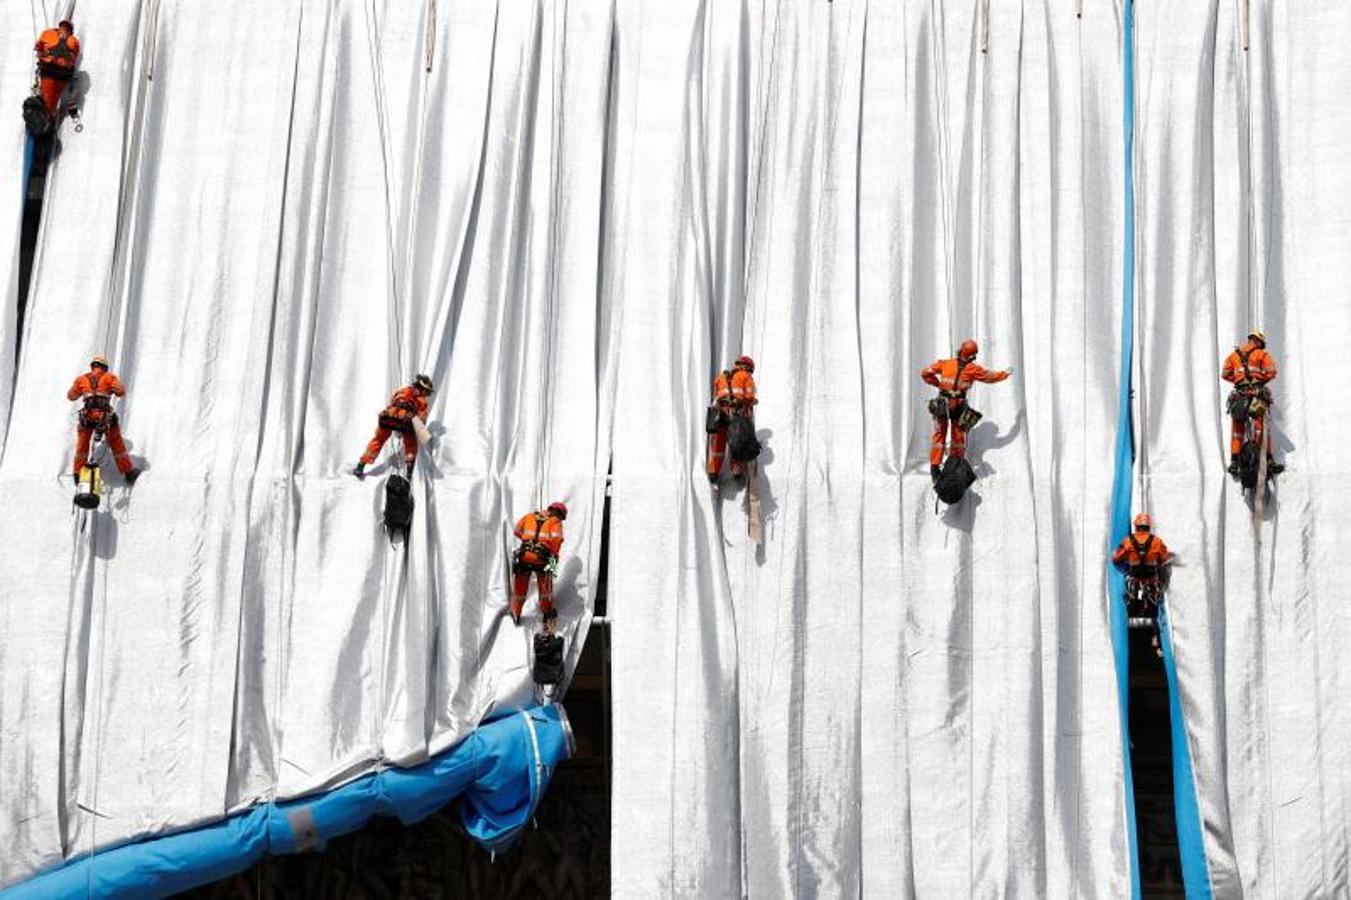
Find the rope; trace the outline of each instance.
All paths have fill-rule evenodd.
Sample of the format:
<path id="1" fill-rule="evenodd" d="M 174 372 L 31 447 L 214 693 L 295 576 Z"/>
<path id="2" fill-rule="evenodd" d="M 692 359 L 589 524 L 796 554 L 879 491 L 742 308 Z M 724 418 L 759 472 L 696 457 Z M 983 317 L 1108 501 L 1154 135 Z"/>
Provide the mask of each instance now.
<path id="1" fill-rule="evenodd" d="M 367 21 L 367 41 L 372 73 L 377 125 L 379 132 L 385 200 L 385 225 L 388 266 L 388 300 L 395 324 L 394 355 L 398 373 L 393 380 L 398 380 L 406 375 L 412 376 L 405 370 L 404 333 L 396 274 L 393 226 L 394 207 L 390 178 L 388 125 L 384 95 L 383 72 L 378 51 L 379 35 L 378 18 L 374 9 L 375 0 L 371 0 L 364 8 Z"/>
<path id="2" fill-rule="evenodd" d="M 1139 147 L 1139 138 L 1144 135 L 1148 108 L 1148 97 L 1142 111 L 1135 119 L 1136 140 L 1131 144 L 1131 159 L 1126 162 L 1134 169 L 1136 215 L 1134 219 L 1135 269 L 1134 315 L 1133 392 L 1135 396 L 1137 413 L 1134 418 L 1136 445 L 1137 506 L 1140 512 L 1152 513 L 1152 492 L 1150 475 L 1149 400 L 1149 385 L 1145 360 L 1147 356 L 1147 338 L 1150 332 L 1146 322 L 1150 308 L 1146 301 L 1148 295 L 1145 286 L 1145 262 L 1147 258 L 1144 223 L 1148 214 L 1148 184 Z"/>
<path id="3" fill-rule="evenodd" d="M 1250 9 L 1249 0 L 1244 0 L 1242 19 L 1242 45 L 1244 53 L 1240 86 L 1242 94 L 1244 153 L 1244 175 L 1242 181 L 1243 201 L 1246 223 L 1247 251 L 1245 263 L 1248 292 L 1247 305 L 1248 319 L 1245 328 L 1252 328 L 1261 326 L 1261 314 L 1259 293 L 1257 289 L 1256 266 L 1255 260 L 1257 252 L 1255 207 L 1252 188 L 1253 174 L 1252 111 L 1250 36 Z"/>
<path id="4" fill-rule="evenodd" d="M 546 301 L 545 354 L 545 385 L 541 391 L 540 401 L 542 408 L 537 420 L 540 425 L 535 498 L 536 508 L 540 508 L 547 502 L 544 493 L 551 466 L 551 442 L 547 440 L 557 388 L 557 379 L 554 375 L 559 260 L 558 245 L 558 220 L 560 180 L 559 175 L 559 143 L 561 136 L 558 124 L 566 70 L 565 62 L 560 79 L 558 60 L 560 53 L 566 54 L 567 14 L 567 0 L 553 0 L 551 33 L 550 162 L 549 276 Z M 564 8 L 561 38 L 558 21 L 558 7 L 561 2 Z"/>
<path id="5" fill-rule="evenodd" d="M 943 16 L 943 0 L 930 0 L 934 23 L 931 33 L 934 51 L 936 76 L 934 80 L 938 121 L 940 178 L 946 299 L 949 346 L 956 346 L 955 297 L 954 292 L 955 269 L 953 247 L 955 243 L 951 211 L 951 176 L 950 167 L 947 104 L 947 85 L 945 59 L 945 26 Z"/>
<path id="6" fill-rule="evenodd" d="M 432 70 L 435 57 L 437 25 L 437 0 L 428 0 L 427 9 L 425 35 L 425 56 L 424 71 L 429 74 Z"/>
<path id="7" fill-rule="evenodd" d="M 749 292 L 756 266 L 755 237 L 759 216 L 759 198 L 763 180 L 769 104 L 776 87 L 778 38 L 780 33 L 781 7 L 775 2 L 774 7 L 775 15 L 768 63 L 770 86 L 766 92 L 763 73 L 757 85 L 760 131 L 755 164 L 754 193 L 750 203 L 748 232 L 743 251 L 745 270 L 742 294 L 742 343 L 747 343 L 745 336 L 746 315 L 750 309 Z M 750 343 L 756 359 L 760 358 L 761 347 L 758 341 L 759 328 Z M 764 13 L 764 4 L 762 0 L 762 16 Z"/>

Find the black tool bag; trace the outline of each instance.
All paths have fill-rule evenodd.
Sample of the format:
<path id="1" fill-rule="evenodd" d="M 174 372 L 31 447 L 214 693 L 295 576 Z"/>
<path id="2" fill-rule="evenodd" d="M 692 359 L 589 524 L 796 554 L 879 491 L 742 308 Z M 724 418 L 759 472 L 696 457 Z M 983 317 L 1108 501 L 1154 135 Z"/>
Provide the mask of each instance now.
<path id="1" fill-rule="evenodd" d="M 564 639 L 559 635 L 540 632 L 534 636 L 534 681 L 541 685 L 555 685 L 561 682 L 564 676 Z"/>
<path id="2" fill-rule="evenodd" d="M 414 508 L 414 502 L 409 481 L 401 475 L 391 474 L 385 482 L 385 502 L 383 518 L 385 527 L 391 532 L 398 531 L 407 532 L 411 524 Z"/>
<path id="3" fill-rule="evenodd" d="M 22 114 L 28 134 L 37 139 L 48 137 L 54 130 L 54 121 L 47 111 L 45 103 L 41 96 L 31 95 L 23 101 Z"/>
<path id="4" fill-rule="evenodd" d="M 1243 443 L 1238 457 L 1239 469 L 1239 479 L 1243 488 L 1247 490 L 1253 490 L 1257 484 L 1261 453 L 1256 441 L 1248 440 Z"/>
<path id="5" fill-rule="evenodd" d="M 949 415 L 948 399 L 940 395 L 930 399 L 927 404 L 929 413 L 936 419 L 947 419 Z"/>
<path id="6" fill-rule="evenodd" d="M 949 456 L 933 486 L 939 499 L 950 505 L 960 501 L 969 487 L 976 479 L 975 473 L 964 457 Z"/>
<path id="7" fill-rule="evenodd" d="M 1229 395 L 1227 401 L 1227 412 L 1232 419 L 1240 423 L 1246 423 L 1249 417 L 1249 397 L 1237 390 L 1233 390 Z"/>
<path id="8" fill-rule="evenodd" d="M 709 406 L 707 411 L 705 429 L 707 434 L 714 434 L 724 422 L 725 418 L 723 411 L 718 405 L 714 404 Z"/>
<path id="9" fill-rule="evenodd" d="M 739 462 L 750 462 L 759 457 L 761 446 L 756 436 L 753 421 L 747 416 L 733 416 L 728 427 L 728 443 L 729 451 L 733 459 Z"/>

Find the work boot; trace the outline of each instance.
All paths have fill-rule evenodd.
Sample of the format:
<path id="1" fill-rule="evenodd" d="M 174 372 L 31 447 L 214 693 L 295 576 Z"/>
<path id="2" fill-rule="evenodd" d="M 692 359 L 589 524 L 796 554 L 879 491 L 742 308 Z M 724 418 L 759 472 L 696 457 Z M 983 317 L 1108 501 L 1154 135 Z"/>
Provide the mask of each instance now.
<path id="1" fill-rule="evenodd" d="M 512 599 L 510 606 L 509 613 L 515 625 L 519 626 L 521 617 L 523 610 L 524 601 L 521 599 Z"/>
<path id="2" fill-rule="evenodd" d="M 1231 459 L 1227 471 L 1231 476 L 1238 477 L 1239 473 L 1239 461 L 1237 455 L 1231 455 Z"/>
<path id="3" fill-rule="evenodd" d="M 140 469 L 136 468 L 131 468 L 124 476 L 125 483 L 129 486 L 133 486 L 142 473 Z"/>
<path id="4" fill-rule="evenodd" d="M 364 480 L 365 474 L 365 466 L 364 462 L 358 462 L 352 471 L 352 474 L 360 480 Z"/>
<path id="5" fill-rule="evenodd" d="M 941 474 L 941 467 L 938 465 L 931 465 L 930 468 L 931 479 L 936 483 Z"/>
<path id="6" fill-rule="evenodd" d="M 406 464 L 406 475 L 407 479 L 411 481 L 414 469 L 415 462 L 413 460 L 409 460 Z"/>
<path id="7" fill-rule="evenodd" d="M 72 476 L 74 484 L 78 487 L 80 483 L 80 473 L 77 472 Z"/>
<path id="8" fill-rule="evenodd" d="M 1267 475 L 1280 475 L 1285 469 L 1284 465 L 1275 461 L 1273 457 L 1268 457 L 1267 464 Z"/>
<path id="9" fill-rule="evenodd" d="M 719 479 L 719 473 L 709 472 L 707 473 L 710 484 L 716 485 Z"/>

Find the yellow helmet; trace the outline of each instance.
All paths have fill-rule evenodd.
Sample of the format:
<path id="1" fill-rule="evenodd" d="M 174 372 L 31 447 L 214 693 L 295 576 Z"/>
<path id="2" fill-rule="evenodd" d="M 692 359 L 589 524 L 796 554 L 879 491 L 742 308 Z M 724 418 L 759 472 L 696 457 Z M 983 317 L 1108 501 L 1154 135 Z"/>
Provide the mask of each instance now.
<path id="1" fill-rule="evenodd" d="M 102 367 L 105 371 L 109 369 L 109 364 L 107 358 L 102 355 L 94 355 L 90 361 L 90 367 Z"/>
<path id="2" fill-rule="evenodd" d="M 1265 333 L 1260 329 L 1255 328 L 1248 333 L 1248 339 L 1256 341 L 1265 344 Z"/>

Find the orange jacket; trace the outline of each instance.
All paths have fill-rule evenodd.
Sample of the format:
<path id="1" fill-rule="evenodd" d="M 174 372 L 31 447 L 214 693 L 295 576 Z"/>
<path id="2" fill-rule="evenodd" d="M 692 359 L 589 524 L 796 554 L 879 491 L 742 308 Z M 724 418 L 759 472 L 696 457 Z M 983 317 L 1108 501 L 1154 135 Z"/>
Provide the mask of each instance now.
<path id="1" fill-rule="evenodd" d="M 58 29 L 53 28 L 43 31 L 34 45 L 34 49 L 39 64 L 60 69 L 73 71 L 80 53 L 80 41 L 72 34 L 63 41 Z"/>
<path id="2" fill-rule="evenodd" d="M 1224 380 L 1236 384 L 1247 381 L 1262 384 L 1274 379 L 1278 373 L 1275 361 L 1265 349 L 1257 347 L 1253 342 L 1249 341 L 1229 354 L 1223 365 L 1221 376 Z M 1247 373 L 1245 374 L 1241 353 L 1247 354 Z"/>
<path id="3" fill-rule="evenodd" d="M 536 543 L 541 545 L 557 558 L 564 540 L 562 520 L 546 511 L 537 511 L 525 515 L 517 523 L 514 530 L 515 536 L 525 544 Z"/>
<path id="4" fill-rule="evenodd" d="M 949 395 L 963 396 L 975 382 L 996 383 L 1006 379 L 1010 374 L 1005 371 L 990 371 L 973 362 L 961 366 L 959 375 L 959 362 L 955 357 L 936 361 L 921 371 L 920 375 L 925 382 L 938 388 Z"/>
<path id="5" fill-rule="evenodd" d="M 78 377 L 66 394 L 69 401 L 75 401 L 83 397 L 96 397 L 125 396 L 125 389 L 119 378 L 113 373 L 95 369 Z"/>
<path id="6" fill-rule="evenodd" d="M 715 378 L 713 389 L 713 399 L 718 405 L 751 407 L 757 403 L 755 382 L 752 373 L 743 369 L 734 369 L 729 372 L 720 372 Z"/>
<path id="7" fill-rule="evenodd" d="M 407 386 L 400 389 L 393 394 L 389 404 L 382 412 L 382 416 L 400 419 L 410 419 L 414 416 L 421 418 L 425 421 L 428 410 L 428 403 L 426 398 L 420 395 L 414 387 Z"/>
<path id="8" fill-rule="evenodd" d="M 1134 539 L 1143 546 L 1148 541 L 1148 546 L 1142 556 L 1133 543 L 1130 535 L 1124 538 L 1113 554 L 1112 562 L 1122 568 L 1143 564 L 1161 566 L 1168 562 L 1170 553 L 1165 543 L 1155 535 L 1150 542 L 1151 532 L 1140 530 L 1133 534 Z"/>

